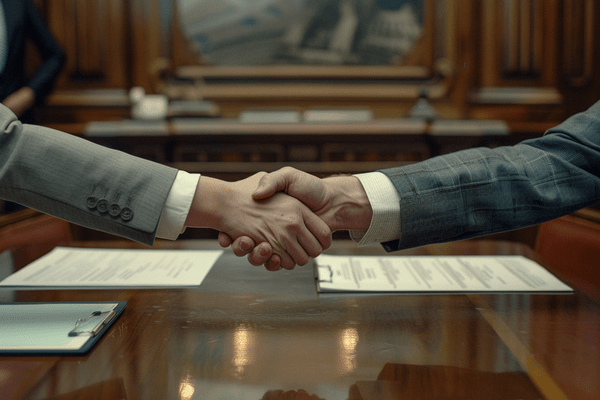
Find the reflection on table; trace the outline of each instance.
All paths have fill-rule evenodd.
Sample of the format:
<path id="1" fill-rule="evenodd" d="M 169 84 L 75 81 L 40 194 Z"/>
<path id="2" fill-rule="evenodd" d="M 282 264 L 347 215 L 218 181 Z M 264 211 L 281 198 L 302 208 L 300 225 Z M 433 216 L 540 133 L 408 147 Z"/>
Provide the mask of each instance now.
<path id="1" fill-rule="evenodd" d="M 451 398 L 596 399 L 600 393 L 600 307 L 578 291 L 573 295 L 536 295 L 514 294 L 480 295 L 390 295 L 316 294 L 312 267 L 298 267 L 293 271 L 268 272 L 226 251 L 198 289 L 15 291 L 2 294 L 10 301 L 128 301 L 126 311 L 88 355 L 81 357 L 0 357 L 0 390 L 10 398 L 43 399 L 241 399 L 300 398 L 344 399 Z M 421 248 L 394 254 L 520 254 L 537 260 L 534 252 L 526 246 L 510 242 L 470 241 Z M 218 244 L 212 241 L 158 242 L 157 248 L 218 248 Z M 379 247 L 359 249 L 352 243 L 337 241 L 329 252 L 383 254 Z M 78 243 L 82 245 L 136 247 L 131 243 L 95 243 Z"/>

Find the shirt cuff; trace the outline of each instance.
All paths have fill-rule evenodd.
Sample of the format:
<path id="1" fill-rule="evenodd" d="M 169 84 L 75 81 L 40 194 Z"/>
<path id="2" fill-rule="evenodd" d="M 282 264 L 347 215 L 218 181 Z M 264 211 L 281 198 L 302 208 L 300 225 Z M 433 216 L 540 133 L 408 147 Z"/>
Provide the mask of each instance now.
<path id="1" fill-rule="evenodd" d="M 358 178 L 365 190 L 373 211 L 372 219 L 369 227 L 367 231 L 350 231 L 350 235 L 352 239 L 358 242 L 358 246 L 363 246 L 395 240 L 400 238 L 401 229 L 400 222 L 400 197 L 396 189 L 389 178 L 384 174 L 380 172 L 372 172 L 353 175 Z"/>
<path id="2" fill-rule="evenodd" d="M 185 231 L 185 221 L 189 212 L 199 180 L 201 174 L 192 174 L 179 170 L 165 203 L 158 226 L 156 236 L 163 239 L 176 240 L 180 234 Z"/>

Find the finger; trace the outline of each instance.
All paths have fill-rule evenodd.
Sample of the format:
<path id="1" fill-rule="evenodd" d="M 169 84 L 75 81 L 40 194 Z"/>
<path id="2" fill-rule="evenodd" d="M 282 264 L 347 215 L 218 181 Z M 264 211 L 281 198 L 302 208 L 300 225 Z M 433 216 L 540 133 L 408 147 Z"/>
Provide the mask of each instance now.
<path id="1" fill-rule="evenodd" d="M 220 245 L 220 246 L 225 248 L 230 246 L 232 243 L 233 242 L 231 238 L 226 234 L 222 232 L 219 232 L 218 237 L 218 241 Z"/>
<path id="2" fill-rule="evenodd" d="M 302 210 L 303 221 L 305 225 L 301 227 L 296 235 L 295 239 L 297 243 L 293 242 L 288 243 L 285 250 L 290 254 L 298 265 L 304 265 L 308 263 L 311 257 L 316 257 L 321 254 L 325 247 L 324 246 L 328 248 L 331 244 L 331 231 L 326 223 L 305 207 Z M 287 238 L 288 241 L 294 238 Z"/>
<path id="3" fill-rule="evenodd" d="M 315 248 L 321 249 L 320 244 L 308 230 L 304 232 L 299 233 L 294 237 L 289 237 L 287 236 L 283 238 L 285 249 L 288 255 L 292 258 L 294 263 L 301 266 L 305 265 L 310 261 L 310 257 L 305 248 L 311 248 L 311 251 L 315 251 Z M 286 269 L 285 259 L 282 255 L 282 267 Z"/>
<path id="4" fill-rule="evenodd" d="M 305 234 L 302 233 L 298 235 L 297 240 L 303 251 L 306 254 L 307 258 L 303 260 L 298 260 L 294 259 L 298 265 L 305 265 L 309 262 L 311 257 L 313 258 L 316 257 L 322 253 L 323 249 L 318 240 L 309 232 Z"/>
<path id="5" fill-rule="evenodd" d="M 248 256 L 248 260 L 252 265 L 257 266 L 263 265 L 273 254 L 273 250 L 271 245 L 267 242 L 262 242 L 249 252 Z"/>
<path id="6" fill-rule="evenodd" d="M 281 259 L 280 266 L 285 269 L 290 270 L 294 269 L 296 265 L 295 258 L 293 258 L 292 254 L 284 251 L 280 252 L 282 253 L 276 253 L 280 258 Z M 299 245 L 296 247 L 300 247 Z"/>
<path id="7" fill-rule="evenodd" d="M 264 263 L 265 268 L 269 271 L 277 271 L 281 269 L 281 259 L 279 255 L 278 254 L 274 254 L 271 258 Z"/>
<path id="8" fill-rule="evenodd" d="M 328 249 L 331 245 L 332 241 L 332 234 L 331 230 L 327 224 L 319 217 L 313 213 L 307 210 L 303 210 L 303 216 L 304 222 L 306 226 L 310 232 L 319 242 L 321 246 L 321 251 Z M 320 252 L 316 254 L 311 252 L 305 247 L 311 257 L 319 256 Z"/>
<path id="9" fill-rule="evenodd" d="M 235 240 L 232 245 L 232 249 L 235 255 L 239 257 L 243 257 L 252 251 L 255 247 L 255 242 L 249 237 L 245 236 L 241 236 Z"/>

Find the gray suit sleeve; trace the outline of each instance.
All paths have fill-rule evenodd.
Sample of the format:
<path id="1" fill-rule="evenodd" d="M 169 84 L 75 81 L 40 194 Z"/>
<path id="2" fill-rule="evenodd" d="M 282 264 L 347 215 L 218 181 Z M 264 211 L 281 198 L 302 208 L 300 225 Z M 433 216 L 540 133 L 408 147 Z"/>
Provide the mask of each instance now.
<path id="1" fill-rule="evenodd" d="M 176 169 L 168 167 L 94 144 L 88 141 L 62 132 L 38 126 L 22 124 L 6 107 L 0 105 L 0 197 L 66 220 L 79 225 L 121 236 L 152 246 L 163 207 L 177 173 Z"/>
<path id="2" fill-rule="evenodd" d="M 458 240 L 520 228 L 541 223 L 567 214 L 584 207 L 600 202 L 600 101 L 587 111 L 573 116 L 558 126 L 547 131 L 543 137 L 525 141 L 515 146 L 492 149 L 484 148 L 471 149 L 436 157 L 410 166 L 382 170 L 390 179 L 400 195 L 400 210 L 401 236 L 399 240 L 384 243 L 384 247 L 388 252 L 433 243 Z"/>

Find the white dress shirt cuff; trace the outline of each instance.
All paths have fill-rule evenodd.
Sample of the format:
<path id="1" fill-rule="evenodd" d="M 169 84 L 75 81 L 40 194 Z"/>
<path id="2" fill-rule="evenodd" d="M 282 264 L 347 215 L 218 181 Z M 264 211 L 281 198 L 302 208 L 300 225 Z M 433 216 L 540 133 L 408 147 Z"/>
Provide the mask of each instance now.
<path id="1" fill-rule="evenodd" d="M 157 231 L 157 238 L 176 240 L 180 234 L 185 231 L 185 221 L 189 212 L 199 180 L 201 174 L 192 174 L 179 170 L 169 194 L 162 212 Z"/>
<path id="2" fill-rule="evenodd" d="M 352 239 L 358 242 L 358 246 L 365 246 L 397 239 L 400 237 L 400 198 L 398 193 L 393 184 L 385 174 L 377 172 L 353 175 L 358 178 L 365 190 L 373 211 L 372 219 L 369 227 L 367 231 L 350 231 L 350 235 Z"/>

